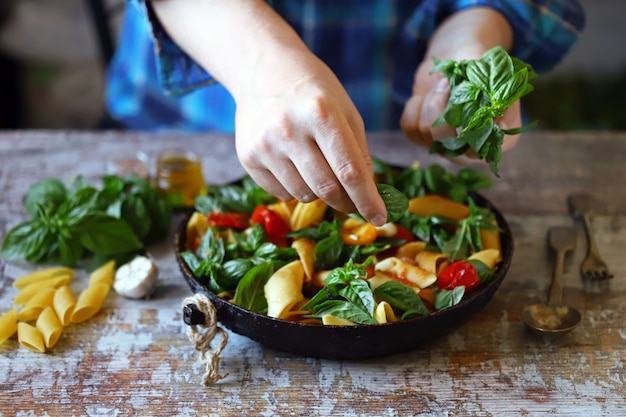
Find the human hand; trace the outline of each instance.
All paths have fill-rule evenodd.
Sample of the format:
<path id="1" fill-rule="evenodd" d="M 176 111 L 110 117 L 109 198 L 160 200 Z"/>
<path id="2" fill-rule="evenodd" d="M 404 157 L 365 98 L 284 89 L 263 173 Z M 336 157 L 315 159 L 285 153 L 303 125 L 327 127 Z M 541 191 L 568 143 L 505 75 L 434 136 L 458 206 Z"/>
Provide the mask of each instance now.
<path id="1" fill-rule="evenodd" d="M 412 141 L 429 149 L 434 141 L 450 137 L 456 137 L 460 131 L 446 124 L 436 127 L 432 126 L 446 107 L 450 94 L 448 80 L 440 73 L 429 74 L 434 66 L 433 57 L 443 60 L 450 59 L 457 61 L 480 59 L 485 52 L 495 45 L 502 44 L 509 47 L 512 42 L 512 35 L 510 27 L 504 18 L 496 12 L 488 8 L 475 7 L 465 10 L 452 16 L 439 27 L 432 40 L 424 60 L 419 66 L 415 74 L 412 96 L 405 105 L 400 124 L 407 137 Z M 495 120 L 498 125 L 504 129 L 521 127 L 521 109 L 519 101 L 508 108 L 502 117 Z M 505 135 L 502 147 L 503 152 L 512 149 L 517 143 L 519 135 Z M 463 156 L 450 158 L 456 162 L 478 161 L 477 156 L 470 150 Z"/>
<path id="2" fill-rule="evenodd" d="M 343 87 L 329 68 L 308 51 L 295 50 L 285 59 L 267 57 L 276 61 L 271 63 L 264 62 L 247 87 L 238 95 L 235 125 L 236 146 L 239 160 L 254 180 L 267 191 L 284 200 L 295 198 L 303 202 L 309 202 L 319 197 L 337 210 L 347 213 L 358 211 L 364 218 L 377 226 L 386 222 L 386 209 L 373 180 L 373 167 L 362 119 Z M 267 72 L 261 68 L 270 68 Z"/>
<path id="3" fill-rule="evenodd" d="M 412 97 L 406 103 L 401 121 L 402 128 L 407 137 L 412 141 L 429 149 L 434 141 L 450 137 L 456 137 L 461 129 L 455 129 L 446 124 L 436 127 L 432 126 L 446 107 L 450 95 L 448 80 L 440 73 L 429 74 L 434 65 L 431 60 L 422 62 L 416 73 L 414 88 Z M 508 129 L 522 126 L 520 101 L 518 101 L 508 108 L 501 118 L 496 119 L 496 123 L 503 129 Z M 455 53 L 441 59 L 453 59 L 457 61 L 464 59 L 479 59 L 487 49 L 468 47 L 460 50 Z M 517 143 L 520 135 L 505 135 L 502 147 L 503 152 L 512 149 Z M 464 163 L 478 161 L 475 153 L 469 149 L 465 156 L 450 158 L 456 162 Z"/>

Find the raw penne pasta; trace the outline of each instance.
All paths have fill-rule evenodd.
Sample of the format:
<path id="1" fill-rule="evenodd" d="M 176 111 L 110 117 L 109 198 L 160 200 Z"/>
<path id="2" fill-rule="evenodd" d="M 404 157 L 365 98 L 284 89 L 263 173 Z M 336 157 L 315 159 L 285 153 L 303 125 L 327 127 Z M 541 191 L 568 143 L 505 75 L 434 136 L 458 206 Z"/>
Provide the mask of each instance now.
<path id="1" fill-rule="evenodd" d="M 18 341 L 21 345 L 27 348 L 36 352 L 45 353 L 45 344 L 41 332 L 35 327 L 27 323 L 23 322 L 19 322 L 17 325 Z"/>
<path id="2" fill-rule="evenodd" d="M 51 307 L 53 304 L 53 298 L 56 290 L 53 288 L 44 288 L 39 292 L 32 296 L 24 306 L 22 310 L 19 311 L 17 320 L 25 322 L 36 320 L 40 313 L 47 307 Z"/>
<path id="3" fill-rule="evenodd" d="M 89 279 L 89 286 L 97 284 L 105 284 L 110 287 L 113 283 L 115 278 L 115 267 L 116 265 L 114 260 L 111 260 L 92 272 Z"/>
<path id="4" fill-rule="evenodd" d="M 13 286 L 18 289 L 21 289 L 33 283 L 38 282 L 45 279 L 55 277 L 55 276 L 69 274 L 71 279 L 74 275 L 75 271 L 70 268 L 64 267 L 53 267 L 51 268 L 43 269 L 25 275 L 18 278 L 14 281 Z"/>
<path id="5" fill-rule="evenodd" d="M 83 290 L 80 294 L 77 300 L 73 311 L 70 318 L 70 323 L 78 323 L 83 322 L 92 317 L 100 310 L 110 289 L 106 284 L 98 283 Z"/>
<path id="6" fill-rule="evenodd" d="M 31 298 L 45 288 L 53 288 L 55 289 L 68 284 L 73 277 L 69 274 L 60 274 L 53 277 L 44 279 L 41 280 L 28 285 L 22 288 L 14 299 L 12 304 L 19 305 L 25 305 L 28 301 Z"/>
<path id="7" fill-rule="evenodd" d="M 63 326 L 67 326 L 70 322 L 73 311 L 76 304 L 73 294 L 68 286 L 63 286 L 56 289 L 53 298 L 53 307 L 56 314 Z"/>
<path id="8" fill-rule="evenodd" d="M 304 277 L 304 270 L 302 262 L 299 259 L 288 264 L 274 272 L 265 285 L 264 291 L 268 306 L 267 316 L 281 318 L 295 305 L 303 299 L 302 288 Z"/>
<path id="9" fill-rule="evenodd" d="M 56 344 L 63 330 L 63 326 L 52 307 L 46 307 L 41 313 L 37 319 L 36 323 L 36 327 L 41 334 L 46 348 L 51 348 Z"/>
<path id="10" fill-rule="evenodd" d="M 12 309 L 0 316 L 0 346 L 7 340 L 15 334 L 17 330 L 17 309 Z"/>
<path id="11" fill-rule="evenodd" d="M 409 202 L 408 212 L 418 216 L 441 216 L 452 220 L 459 221 L 469 216 L 469 208 L 467 205 L 456 202 L 437 194 L 431 194 L 410 199 Z"/>
<path id="12" fill-rule="evenodd" d="M 496 249 L 486 249 L 481 251 L 477 252 L 469 257 L 468 259 L 473 260 L 478 260 L 482 262 L 492 269 L 502 260 L 501 252 Z"/>
<path id="13" fill-rule="evenodd" d="M 415 256 L 415 260 L 418 266 L 427 271 L 438 275 L 449 263 L 446 255 L 442 253 L 436 252 L 422 251 Z"/>

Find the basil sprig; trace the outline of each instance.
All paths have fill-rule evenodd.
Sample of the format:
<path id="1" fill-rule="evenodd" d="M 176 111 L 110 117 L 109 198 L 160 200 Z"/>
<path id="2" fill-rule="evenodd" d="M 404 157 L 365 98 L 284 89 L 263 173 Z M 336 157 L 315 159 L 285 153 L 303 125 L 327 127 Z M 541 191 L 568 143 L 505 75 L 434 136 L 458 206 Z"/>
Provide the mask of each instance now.
<path id="1" fill-rule="evenodd" d="M 144 245 L 165 237 L 169 229 L 172 209 L 168 201 L 147 181 L 137 176 L 118 177 L 112 174 L 102 178 L 103 186 L 99 188 L 91 184 L 83 177 L 77 177 L 67 186 L 57 178 L 46 179 L 31 185 L 24 201 L 25 209 L 31 218 L 11 229 L 3 241 L 1 255 L 6 260 L 22 258 L 31 263 L 57 263 L 72 267 L 87 258 L 91 258 L 91 265 L 87 269 L 92 269 L 111 259 L 121 262 L 128 260 L 143 250 Z"/>
<path id="2" fill-rule="evenodd" d="M 504 113 L 511 105 L 534 89 L 530 81 L 538 76 L 530 65 L 510 55 L 504 48 L 497 46 L 487 51 L 479 60 L 441 60 L 434 58 L 435 65 L 431 72 L 440 72 L 449 80 L 450 94 L 448 105 L 432 127 L 447 124 L 454 128 L 462 128 L 456 137 L 447 138 L 433 143 L 430 152 L 448 156 L 458 156 L 471 149 L 482 159 L 489 163 L 490 168 L 495 175 L 499 177 L 499 165 L 501 157 L 501 146 L 505 134 L 518 134 L 535 126 L 535 122 L 526 126 L 510 129 L 503 129 L 494 122 L 494 118 L 502 117 Z"/>

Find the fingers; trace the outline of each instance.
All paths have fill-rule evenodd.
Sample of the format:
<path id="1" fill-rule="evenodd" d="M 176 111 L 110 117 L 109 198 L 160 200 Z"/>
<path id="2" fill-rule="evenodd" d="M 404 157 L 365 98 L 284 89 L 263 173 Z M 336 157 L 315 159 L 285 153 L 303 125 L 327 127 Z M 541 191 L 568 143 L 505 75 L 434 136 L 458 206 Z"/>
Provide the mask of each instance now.
<path id="1" fill-rule="evenodd" d="M 435 87 L 429 90 L 424 94 L 414 94 L 406 103 L 400 122 L 403 131 L 410 140 L 423 147 L 430 148 L 435 139 L 436 140 L 457 136 L 455 129 L 446 124 L 436 127 L 432 126 L 445 109 L 449 96 L 449 85 L 447 79 L 442 78 L 437 82 Z"/>

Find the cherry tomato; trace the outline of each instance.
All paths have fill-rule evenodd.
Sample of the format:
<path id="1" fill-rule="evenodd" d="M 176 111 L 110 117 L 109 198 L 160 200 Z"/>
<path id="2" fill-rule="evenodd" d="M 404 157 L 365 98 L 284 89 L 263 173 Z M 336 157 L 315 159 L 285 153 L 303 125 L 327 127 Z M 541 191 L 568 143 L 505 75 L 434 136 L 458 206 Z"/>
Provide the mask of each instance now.
<path id="1" fill-rule="evenodd" d="M 464 286 L 467 293 L 471 292 L 481 284 L 476 270 L 473 264 L 467 261 L 460 260 L 455 262 L 454 262 L 445 268 L 438 277 L 438 289 L 444 289 L 451 290 L 459 286 Z"/>
<path id="2" fill-rule="evenodd" d="M 403 240 L 406 242 L 411 242 L 415 240 L 415 237 L 412 232 L 408 229 L 404 227 L 397 224 L 396 225 L 396 233 L 393 237 L 394 239 L 399 240 Z"/>
<path id="3" fill-rule="evenodd" d="M 283 247 L 287 245 L 287 238 L 285 235 L 291 231 L 289 226 L 282 216 L 271 210 L 266 205 L 261 205 L 256 207 L 249 220 L 253 223 L 262 225 L 267 233 L 269 241 L 279 246 Z"/>
<path id="4" fill-rule="evenodd" d="M 207 217 L 207 221 L 210 226 L 217 227 L 228 227 L 236 229 L 244 229 L 248 227 L 248 223 L 245 214 L 239 213 L 230 212 L 222 213 L 217 211 L 212 213 Z"/>
<path id="5" fill-rule="evenodd" d="M 340 234 L 345 244 L 350 245 L 365 245 L 374 242 L 378 235 L 376 227 L 370 223 L 357 221 L 356 223 L 349 220 L 343 223 L 344 224 L 340 232 Z"/>

